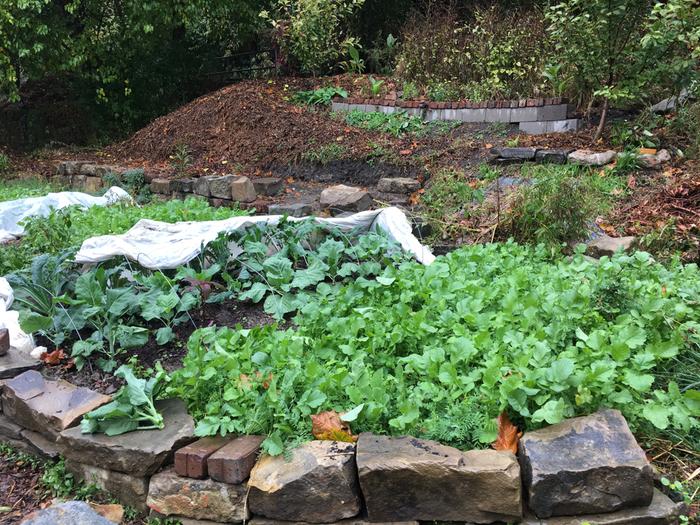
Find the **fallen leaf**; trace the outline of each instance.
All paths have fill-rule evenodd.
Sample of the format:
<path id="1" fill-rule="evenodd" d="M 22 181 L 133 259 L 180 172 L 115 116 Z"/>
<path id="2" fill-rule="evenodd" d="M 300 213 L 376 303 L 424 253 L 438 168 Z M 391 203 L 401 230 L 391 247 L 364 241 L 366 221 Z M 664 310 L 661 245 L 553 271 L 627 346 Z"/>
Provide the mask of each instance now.
<path id="1" fill-rule="evenodd" d="M 639 148 L 639 154 L 642 155 L 654 155 L 657 153 L 657 149 L 653 148 Z"/>
<path id="2" fill-rule="evenodd" d="M 68 357 L 62 349 L 58 349 L 51 352 L 45 352 L 40 356 L 40 360 L 46 364 L 52 366 L 58 365 L 62 360 Z"/>
<path id="3" fill-rule="evenodd" d="M 629 188 L 634 189 L 636 186 L 636 178 L 632 175 L 630 175 L 627 180 L 627 185 Z"/>
<path id="4" fill-rule="evenodd" d="M 313 415 L 311 415 L 312 425 L 312 433 L 315 438 L 319 440 L 326 440 L 348 442 L 357 442 L 357 436 L 352 435 L 350 427 L 347 422 L 342 421 L 338 412 L 332 410 Z"/>
<path id="5" fill-rule="evenodd" d="M 517 427 L 511 423 L 506 412 L 504 411 L 497 417 L 498 425 L 498 434 L 496 440 L 491 446 L 496 450 L 509 451 L 517 455 L 518 443 L 523 432 L 519 432 Z"/>
<path id="6" fill-rule="evenodd" d="M 485 146 L 486 149 L 490 149 L 494 146 L 490 143 L 486 143 Z"/>
<path id="7" fill-rule="evenodd" d="M 405 150 L 400 150 L 400 155 L 404 155 L 404 156 L 413 154 L 411 149 L 403 149 Z"/>
<path id="8" fill-rule="evenodd" d="M 289 184 L 292 184 L 294 182 L 294 178 L 290 176 L 291 177 L 286 178 L 286 182 Z"/>

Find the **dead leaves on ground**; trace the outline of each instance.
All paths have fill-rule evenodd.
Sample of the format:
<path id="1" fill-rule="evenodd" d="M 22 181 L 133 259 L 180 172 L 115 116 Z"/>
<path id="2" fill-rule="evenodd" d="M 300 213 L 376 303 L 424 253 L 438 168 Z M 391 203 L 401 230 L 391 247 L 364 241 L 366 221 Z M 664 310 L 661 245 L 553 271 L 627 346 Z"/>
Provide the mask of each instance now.
<path id="1" fill-rule="evenodd" d="M 522 434 L 515 425 L 512 424 L 506 412 L 502 412 L 497 418 L 498 428 L 498 432 L 496 440 L 492 445 L 495 450 L 512 452 L 513 454 L 517 454 L 519 438 L 521 438 Z"/>
<path id="2" fill-rule="evenodd" d="M 341 420 L 341 415 L 337 412 L 332 410 L 311 415 L 312 425 L 312 433 L 315 438 L 319 440 L 325 440 L 347 442 L 356 442 L 358 438 L 352 434 L 349 424 Z"/>

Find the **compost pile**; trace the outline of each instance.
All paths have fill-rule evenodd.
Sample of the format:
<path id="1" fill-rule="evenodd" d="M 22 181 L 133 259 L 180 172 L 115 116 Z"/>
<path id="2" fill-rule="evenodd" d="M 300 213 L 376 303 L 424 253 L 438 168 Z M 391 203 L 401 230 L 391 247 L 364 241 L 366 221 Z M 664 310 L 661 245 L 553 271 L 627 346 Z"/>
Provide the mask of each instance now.
<path id="1" fill-rule="evenodd" d="M 290 100 L 296 91 L 316 88 L 313 79 L 279 79 L 274 81 L 253 80 L 237 83 L 201 97 L 169 114 L 157 119 L 125 141 L 112 147 L 112 152 L 118 157 L 141 161 L 148 165 L 167 164 L 178 147 L 186 147 L 190 153 L 192 167 L 226 171 L 237 165 L 262 167 L 299 161 L 302 154 L 310 148 L 335 143 L 341 144 L 350 153 L 367 146 L 363 136 L 371 137 L 372 133 L 348 127 L 341 119 L 332 119 L 325 108 L 316 109 L 294 105 Z M 335 83 L 342 86 L 344 77 L 336 77 Z"/>

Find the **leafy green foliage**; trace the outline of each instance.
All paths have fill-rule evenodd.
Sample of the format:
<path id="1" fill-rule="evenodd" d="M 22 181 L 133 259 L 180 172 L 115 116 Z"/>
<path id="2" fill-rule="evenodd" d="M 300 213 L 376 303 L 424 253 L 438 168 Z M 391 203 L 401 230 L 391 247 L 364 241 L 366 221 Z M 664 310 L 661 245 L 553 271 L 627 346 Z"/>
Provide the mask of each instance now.
<path id="1" fill-rule="evenodd" d="M 46 492 L 55 498 L 68 499 L 87 500 L 93 498 L 101 492 L 95 484 L 83 484 L 76 480 L 72 473 L 68 472 L 65 466 L 65 461 L 62 457 L 55 464 L 51 465 L 47 463 L 41 478 L 41 484 Z"/>
<path id="2" fill-rule="evenodd" d="M 429 122 L 425 122 L 418 116 L 410 115 L 403 111 L 396 112 L 388 114 L 376 112 L 365 112 L 357 110 L 352 110 L 346 113 L 345 119 L 347 124 L 372 131 L 379 131 L 384 133 L 388 133 L 397 137 L 409 133 L 424 134 L 432 131 L 439 132 L 446 132 L 461 124 L 459 122 L 437 121 Z"/>
<path id="3" fill-rule="evenodd" d="M 55 183 L 33 178 L 31 179 L 19 179 L 3 181 L 0 182 L 1 191 L 0 198 L 0 202 L 9 201 L 23 198 L 32 197 L 44 196 L 51 192 L 60 191 L 61 187 Z M 0 173 L 4 170 L 1 168 L 2 162 L 0 159 Z"/>
<path id="4" fill-rule="evenodd" d="M 260 16 L 269 21 L 276 32 L 283 52 L 289 62 L 298 67 L 301 72 L 315 74 L 324 73 L 333 69 L 341 57 L 351 49 L 356 49 L 359 45 L 357 41 L 348 31 L 348 20 L 363 4 L 365 0 L 275 0 L 273 14 L 263 10 Z"/>
<path id="5" fill-rule="evenodd" d="M 327 86 L 325 87 L 307 91 L 298 91 L 293 97 L 294 102 L 312 106 L 317 105 L 329 105 L 334 97 L 339 96 L 337 97 L 347 98 L 348 94 L 346 90 L 336 86 Z"/>
<path id="6" fill-rule="evenodd" d="M 663 267 L 642 252 L 589 262 L 578 252 L 571 258 L 552 258 L 550 249 L 525 247 L 512 243 L 468 246 L 424 266 L 413 262 L 386 268 L 378 278 L 359 277 L 329 297 L 308 303 L 295 320 L 295 327 L 282 331 L 270 327 L 241 330 L 206 328 L 192 334 L 183 368 L 174 375 L 171 393 L 182 396 L 198 421 L 197 434 L 266 433 L 265 451 L 280 454 L 285 442 L 310 433 L 309 415 L 328 409 L 358 412 L 352 431 L 440 435 L 456 443 L 472 444 L 476 434 L 485 441 L 494 436 L 491 419 L 504 410 L 516 415 L 526 428 L 534 428 L 593 411 L 603 406 L 621 409 L 633 429 L 677 430 L 691 439 L 700 432 L 700 393 L 692 383 L 673 375 L 689 353 L 699 351 L 700 310 L 695 305 L 700 288 L 700 272 L 696 265 Z M 449 414 L 445 422 L 434 419 L 437 415 Z"/>
<path id="7" fill-rule="evenodd" d="M 564 0 L 551 5 L 546 12 L 550 32 L 555 44 L 554 60 L 562 65 L 563 75 L 572 79 L 571 85 L 579 99 L 585 101 L 598 97 L 609 102 L 626 102 L 643 99 L 653 89 L 657 90 L 665 88 L 676 94 L 682 86 L 687 85 L 696 73 L 700 52 L 697 44 L 700 39 L 700 9 L 690 0 L 675 0 L 668 2 L 651 2 L 647 0 Z"/>
<path id="8" fill-rule="evenodd" d="M 163 417 L 154 406 L 154 402 L 164 387 L 166 378 L 165 371 L 159 366 L 155 375 L 148 380 L 137 378 L 128 366 L 123 365 L 116 371 L 115 376 L 123 378 L 127 383 L 113 396 L 112 401 L 84 415 L 81 421 L 81 432 L 86 433 L 104 433 L 109 436 L 117 435 L 136 430 L 164 429 Z"/>
<path id="9" fill-rule="evenodd" d="M 592 180 L 592 176 L 579 176 L 579 170 L 575 167 L 556 167 L 548 166 L 533 168 L 532 179 L 517 190 L 503 221 L 499 226 L 499 231 L 502 236 L 510 236 L 520 242 L 539 243 L 555 246 L 574 241 L 582 241 L 587 237 L 591 222 L 602 208 L 604 197 Z"/>
<path id="10" fill-rule="evenodd" d="M 229 282 L 229 290 L 213 296 L 212 301 L 230 297 L 236 292 L 238 300 L 247 300 L 257 303 L 264 301 L 264 311 L 279 320 L 288 314 L 302 308 L 316 295 L 330 297 L 342 282 L 358 278 L 371 278 L 381 273 L 385 266 L 398 263 L 408 257 L 396 244 L 383 235 L 373 232 L 359 235 L 355 232 L 345 233 L 338 229 L 328 228 L 309 220 L 300 222 L 283 221 L 276 225 L 258 225 L 224 236 L 207 248 L 205 255 L 216 267 L 225 269 L 224 281 Z M 233 241 L 244 250 L 233 258 L 227 250 L 220 254 L 218 246 L 228 246 Z"/>
<path id="11" fill-rule="evenodd" d="M 10 158 L 5 154 L 1 152 L 0 153 L 0 173 L 3 173 L 9 171 L 11 164 Z M 10 200 L 12 199 L 7 199 L 3 198 L 3 200 Z"/>
<path id="12" fill-rule="evenodd" d="M 529 97 L 542 88 L 541 72 L 546 62 L 551 43 L 546 33 L 543 16 L 538 9 L 524 10 L 493 5 L 489 7 L 475 7 L 472 16 L 465 20 L 460 17 L 456 8 L 447 5 L 442 12 L 434 9 L 426 10 L 425 14 L 415 16 L 406 23 L 402 35 L 402 44 L 398 54 L 396 72 L 402 80 L 414 82 L 427 89 L 432 100 L 455 100 L 463 98 L 477 101 L 499 97 L 508 98 Z"/>
<path id="13" fill-rule="evenodd" d="M 458 237 L 464 228 L 465 219 L 469 216 L 475 204 L 483 202 L 485 193 L 477 186 L 469 183 L 464 173 L 453 170 L 441 170 L 431 178 L 422 197 L 421 217 L 426 219 L 434 233 L 434 237 L 444 239 Z"/>
<path id="14" fill-rule="evenodd" d="M 43 253 L 56 254 L 68 248 L 77 247 L 87 238 L 99 235 L 124 233 L 140 219 L 145 218 L 167 222 L 216 220 L 244 214 L 241 210 L 223 207 L 219 208 L 211 207 L 205 200 L 192 197 L 184 201 L 174 200 L 150 203 L 142 207 L 120 204 L 105 207 L 95 206 L 85 209 L 70 207 L 51 212 L 48 217 L 36 217 L 28 219 L 25 224 L 25 235 L 19 243 L 0 246 L 0 275 L 19 270 L 27 266 L 35 256 Z"/>
<path id="15" fill-rule="evenodd" d="M 105 183 L 109 186 L 119 186 L 129 192 L 138 204 L 144 204 L 150 201 L 151 196 L 150 185 L 146 182 L 144 171 L 141 167 L 137 169 L 129 169 L 122 173 L 118 173 L 110 172 L 104 176 Z"/>

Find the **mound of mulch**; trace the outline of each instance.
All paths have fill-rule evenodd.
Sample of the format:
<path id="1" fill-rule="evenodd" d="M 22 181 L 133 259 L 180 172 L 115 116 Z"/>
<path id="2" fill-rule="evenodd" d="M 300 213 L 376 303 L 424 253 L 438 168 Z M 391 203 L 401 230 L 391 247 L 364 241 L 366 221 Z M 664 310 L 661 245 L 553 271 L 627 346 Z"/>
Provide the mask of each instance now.
<path id="1" fill-rule="evenodd" d="M 141 161 L 149 165 L 169 165 L 178 146 L 188 146 L 192 168 L 207 168 L 215 172 L 231 170 L 238 166 L 255 166 L 263 169 L 270 166 L 298 162 L 309 149 L 334 143 L 342 145 L 350 158 L 369 152 L 368 140 L 375 134 L 346 126 L 342 119 L 332 118 L 327 108 L 310 108 L 294 105 L 290 100 L 297 91 L 333 84 L 345 87 L 352 81 L 344 76 L 322 80 L 290 78 L 271 81 L 261 80 L 243 81 L 198 98 L 177 110 L 154 121 L 127 140 L 109 148 L 116 157 Z"/>

